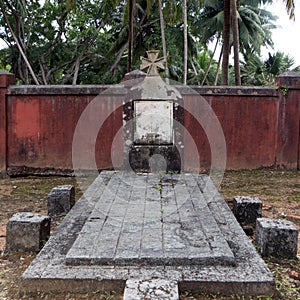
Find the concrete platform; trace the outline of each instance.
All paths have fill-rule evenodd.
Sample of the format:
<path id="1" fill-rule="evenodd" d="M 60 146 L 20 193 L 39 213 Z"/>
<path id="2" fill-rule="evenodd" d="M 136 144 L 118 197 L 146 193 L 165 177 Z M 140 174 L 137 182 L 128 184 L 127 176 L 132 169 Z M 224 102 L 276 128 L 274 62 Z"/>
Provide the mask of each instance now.
<path id="1" fill-rule="evenodd" d="M 160 279 L 178 283 L 179 291 L 190 290 L 229 294 L 255 295 L 270 294 L 274 291 L 274 283 L 271 273 L 246 236 L 223 199 L 208 176 L 192 174 L 139 174 L 109 171 L 104 171 L 97 178 L 73 208 L 36 258 L 22 276 L 21 292 L 34 292 L 38 290 L 56 292 L 85 292 L 93 290 L 113 290 L 117 292 L 123 292 L 127 280 L 144 280 Z"/>

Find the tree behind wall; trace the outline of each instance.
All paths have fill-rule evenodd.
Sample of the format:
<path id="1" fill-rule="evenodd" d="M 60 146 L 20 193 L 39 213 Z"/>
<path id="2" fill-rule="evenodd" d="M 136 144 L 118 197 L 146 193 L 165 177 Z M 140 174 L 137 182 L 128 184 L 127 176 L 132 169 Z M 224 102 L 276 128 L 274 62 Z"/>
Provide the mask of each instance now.
<path id="1" fill-rule="evenodd" d="M 237 7 L 236 0 L 230 0 L 231 7 L 230 12 L 231 10 L 232 30 L 233 39 L 234 59 L 234 65 L 235 81 L 235 85 L 239 86 L 240 84 L 241 86 L 240 68 L 239 53 L 240 52 L 239 47 L 239 29 L 237 13 Z"/>
<path id="2" fill-rule="evenodd" d="M 222 70 L 222 85 L 228 85 L 228 71 L 229 65 L 230 45 L 230 0 L 224 0 L 224 11 L 223 16 L 224 14 L 223 31 L 223 51 Z"/>
<path id="3" fill-rule="evenodd" d="M 25 35 L 19 39 L 27 47 L 26 55 L 39 82 L 45 84 L 65 83 L 69 84 L 88 83 L 112 83 L 120 81 L 127 69 L 128 53 L 128 19 L 126 20 L 126 6 L 129 1 L 103 1 L 95 3 L 87 0 L 77 1 L 77 9 L 70 12 L 65 2 L 56 0 L 46 1 L 43 8 L 38 0 L 26 2 L 27 13 L 23 19 Z M 187 82 L 198 79 L 202 71 L 198 66 L 199 53 L 204 49 L 201 44 L 206 44 L 210 37 L 202 38 L 203 33 L 209 32 L 217 37 L 222 37 L 222 31 L 217 28 L 210 32 L 206 27 L 200 26 L 196 29 L 200 16 L 212 2 L 205 0 L 203 9 L 199 1 L 186 1 L 189 26 L 187 37 L 185 41 L 182 1 L 166 1 L 160 0 L 161 10 L 158 1 L 152 0 L 142 1 L 136 0 L 136 8 L 132 63 L 134 68 L 139 67 L 139 56 L 145 54 L 146 49 L 164 49 L 164 55 L 168 56 L 171 78 L 181 82 L 187 76 Z M 268 19 L 260 10 L 251 10 L 247 1 L 242 1 L 239 8 L 240 24 L 242 31 L 240 35 L 240 52 L 258 51 L 267 36 L 266 31 Z M 12 64 L 14 73 L 25 83 L 34 83 L 28 71 L 28 65 L 23 70 L 17 62 L 23 61 L 17 48 L 2 19 L 2 24 L 0 30 L 0 37 L 4 37 L 10 48 L 10 62 L 7 53 L 0 50 L 0 59 L 3 65 Z M 262 15 L 265 20 L 264 29 L 258 28 L 250 31 L 251 26 L 243 21 L 262 20 Z M 8 15 L 14 28 L 17 28 L 12 10 L 7 6 Z M 165 21 L 165 39 L 162 38 L 162 27 L 159 21 Z M 214 1 L 215 7 L 224 5 L 224 1 L 218 0 Z M 12 5 L 16 3 L 8 0 L 0 0 L 3 3 Z M 205 24 L 214 24 L 206 18 Z M 14 13 L 18 15 L 18 9 L 14 8 Z M 195 43 L 196 39 L 201 39 L 201 43 Z M 250 3 L 257 3 L 262 2 L 257 0 Z M 215 16 L 223 15 L 222 11 Z M 185 47 L 187 40 L 190 46 Z M 252 21 L 254 26 L 260 25 Z M 257 45 L 253 46 L 255 41 Z"/>

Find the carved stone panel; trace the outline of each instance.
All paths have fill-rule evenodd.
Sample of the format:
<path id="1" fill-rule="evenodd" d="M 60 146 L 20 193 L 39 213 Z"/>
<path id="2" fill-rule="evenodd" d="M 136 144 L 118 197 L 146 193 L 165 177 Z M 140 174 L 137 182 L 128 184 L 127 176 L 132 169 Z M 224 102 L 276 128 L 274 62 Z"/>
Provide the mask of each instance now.
<path id="1" fill-rule="evenodd" d="M 134 101 L 135 126 L 134 135 L 134 144 L 153 145 L 167 145 L 173 143 L 173 102 L 169 101 L 144 101 Z"/>

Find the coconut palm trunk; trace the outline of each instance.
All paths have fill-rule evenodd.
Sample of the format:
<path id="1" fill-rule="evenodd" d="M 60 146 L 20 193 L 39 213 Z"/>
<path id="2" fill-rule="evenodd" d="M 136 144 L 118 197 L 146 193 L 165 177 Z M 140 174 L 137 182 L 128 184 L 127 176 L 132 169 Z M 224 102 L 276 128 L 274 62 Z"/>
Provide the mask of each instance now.
<path id="1" fill-rule="evenodd" d="M 165 72 L 166 78 L 169 78 L 169 72 L 167 58 L 166 42 L 165 35 L 165 25 L 163 13 L 162 4 L 162 0 L 160 0 L 158 1 L 159 5 L 160 19 L 161 35 L 162 41 L 163 55 L 165 58 Z"/>
<path id="2" fill-rule="evenodd" d="M 183 2 L 183 10 L 184 34 L 184 51 L 183 68 L 183 84 L 186 85 L 187 83 L 187 74 L 188 52 L 188 47 L 187 30 L 187 1 L 185 0 Z"/>
<path id="3" fill-rule="evenodd" d="M 234 59 L 234 63 L 235 81 L 235 85 L 239 86 L 240 84 L 241 86 L 240 68 L 239 59 L 239 31 L 238 24 L 237 9 L 236 0 L 230 0 L 231 4 L 231 11 L 232 29 L 233 39 Z"/>
<path id="4" fill-rule="evenodd" d="M 128 45 L 128 72 L 130 72 L 132 68 L 132 56 L 133 48 L 134 30 L 134 14 L 135 0 L 129 0 L 129 26 Z"/>
<path id="5" fill-rule="evenodd" d="M 229 64 L 230 44 L 230 0 L 224 0 L 224 17 L 223 38 L 223 50 L 222 71 L 222 85 L 228 85 L 228 74 Z"/>
<path id="6" fill-rule="evenodd" d="M 207 68 L 202 81 L 201 84 L 202 85 L 204 85 L 205 82 L 209 72 L 212 62 L 216 52 L 219 41 L 219 36 L 216 41 L 216 43 L 212 54 Z"/>

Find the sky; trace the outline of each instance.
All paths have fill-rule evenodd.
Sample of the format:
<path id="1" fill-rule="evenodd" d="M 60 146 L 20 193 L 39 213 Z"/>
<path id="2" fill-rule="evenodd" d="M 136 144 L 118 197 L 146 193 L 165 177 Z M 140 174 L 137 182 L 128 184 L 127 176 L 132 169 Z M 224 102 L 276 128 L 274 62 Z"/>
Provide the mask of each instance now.
<path id="1" fill-rule="evenodd" d="M 270 49 L 262 49 L 262 56 L 266 59 L 268 56 L 268 52 L 272 53 L 272 54 L 278 51 L 285 52 L 283 53 L 287 54 L 295 60 L 295 66 L 300 65 L 300 1 L 298 0 L 295 1 L 296 5 L 295 14 L 295 21 L 289 19 L 286 10 L 285 5 L 281 0 L 274 1 L 272 5 L 269 5 L 265 8 L 273 13 L 273 14 L 279 16 L 275 23 L 279 28 L 272 30 L 272 37 L 274 44 L 274 50 Z"/>

